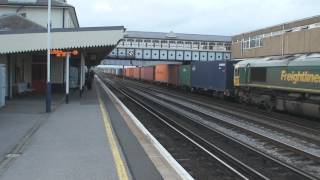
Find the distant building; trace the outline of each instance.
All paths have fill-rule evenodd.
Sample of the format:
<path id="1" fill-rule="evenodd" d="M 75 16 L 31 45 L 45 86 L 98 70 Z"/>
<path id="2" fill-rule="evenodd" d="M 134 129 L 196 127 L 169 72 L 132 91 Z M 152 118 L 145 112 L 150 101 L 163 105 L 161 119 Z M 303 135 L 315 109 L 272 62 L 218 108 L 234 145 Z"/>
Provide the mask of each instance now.
<path id="1" fill-rule="evenodd" d="M 297 54 L 311 53 L 320 52 L 320 16 L 312 17 L 285 23 L 261 29 L 245 33 L 240 34 L 232 37 L 232 59 L 238 59 L 271 56 L 279 56 Z"/>
<path id="2" fill-rule="evenodd" d="M 48 0 L 0 0 L 0 18 L 11 16 L 19 16 L 35 23 L 45 28 L 47 27 L 47 10 Z M 79 23 L 77 17 L 75 9 L 72 5 L 68 4 L 63 0 L 52 0 L 52 23 L 51 28 L 74 28 L 79 27 Z"/>
<path id="3" fill-rule="evenodd" d="M 48 0 L 0 0 L 0 64 L 5 64 L 7 68 L 6 77 L 7 75 L 6 96 L 10 98 L 23 93 L 28 89 L 40 93 L 46 92 L 47 76 L 47 31 L 48 9 Z M 123 26 L 107 27 L 96 27 L 80 28 L 75 8 L 64 0 L 52 0 L 51 17 L 51 48 L 69 52 L 77 50 L 78 54 L 71 57 L 69 65 L 75 70 L 73 75 L 79 77 L 77 83 L 74 87 L 79 87 L 81 90 L 84 85 L 84 73 L 85 65 L 96 65 L 100 64 L 101 59 L 111 52 L 123 36 L 125 30 Z M 66 76 L 65 70 L 66 64 L 66 56 L 60 56 L 52 55 L 51 60 L 51 66 L 50 81 L 53 93 L 65 92 Z"/>
<path id="4" fill-rule="evenodd" d="M 36 30 L 45 30 L 47 26 L 47 10 L 48 0 L 0 0 L 0 32 L 10 31 L 25 30 L 35 31 Z M 46 62 L 41 60 L 39 64 L 39 59 L 46 59 L 46 53 L 36 53 L 38 54 L 29 53 L 27 54 L 18 54 L 10 56 L 11 64 L 15 67 L 12 71 L 12 84 L 16 84 L 17 86 L 22 83 L 27 83 L 31 87 L 37 91 L 45 91 L 46 73 L 44 70 L 46 69 Z M 52 0 L 52 28 L 78 28 L 79 25 L 74 7 L 68 4 L 64 1 Z M 65 79 L 63 75 L 64 62 L 59 59 L 61 58 L 52 58 L 52 65 L 55 69 L 55 73 L 52 74 L 52 81 L 54 89 L 59 89 L 63 92 L 63 88 Z M 0 56 L 0 63 L 6 64 L 8 56 Z M 14 94 L 19 92 L 18 88 L 13 88 L 10 92 Z"/>
<path id="5" fill-rule="evenodd" d="M 107 59 L 130 60 L 159 61 L 205 61 L 228 60 L 231 58 L 231 37 L 227 36 L 206 35 L 174 33 L 172 32 L 168 33 L 154 32 L 127 31 L 123 40 L 121 40 L 116 49 L 115 49 L 108 55 Z"/>

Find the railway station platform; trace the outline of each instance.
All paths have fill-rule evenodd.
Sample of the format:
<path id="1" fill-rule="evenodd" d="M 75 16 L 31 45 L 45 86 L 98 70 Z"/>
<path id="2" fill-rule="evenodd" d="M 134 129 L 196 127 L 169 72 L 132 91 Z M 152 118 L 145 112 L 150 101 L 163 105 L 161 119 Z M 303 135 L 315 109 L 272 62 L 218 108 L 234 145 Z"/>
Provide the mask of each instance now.
<path id="1" fill-rule="evenodd" d="M 35 101 L 12 100 L 5 108 L 0 110 L 0 154 L 0 180 L 6 180 L 35 179 L 44 179 L 48 180 L 53 179 L 93 179 L 97 180 L 102 179 L 106 179 L 110 180 L 117 179 L 181 179 L 179 175 L 163 156 L 156 149 L 144 134 L 137 135 L 137 132 L 133 133 L 132 128 L 125 122 L 124 118 L 114 104 L 99 85 L 97 82 L 91 91 L 86 92 L 82 98 L 78 97 L 78 94 L 71 95 L 69 104 L 65 104 L 63 100 L 59 103 L 59 97 L 54 101 L 55 107 L 53 112 L 49 114 L 42 113 L 43 102 Z M 24 104 L 23 107 L 17 108 L 18 104 Z M 7 143 L 6 148 L 2 147 Z"/>

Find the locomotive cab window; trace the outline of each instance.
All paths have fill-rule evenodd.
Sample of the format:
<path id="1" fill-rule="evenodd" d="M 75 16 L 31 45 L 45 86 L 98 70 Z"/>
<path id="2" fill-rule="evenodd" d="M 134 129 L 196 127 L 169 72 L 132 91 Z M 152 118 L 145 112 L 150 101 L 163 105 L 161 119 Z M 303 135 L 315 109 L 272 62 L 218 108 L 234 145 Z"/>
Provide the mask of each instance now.
<path id="1" fill-rule="evenodd" d="M 250 71 L 250 81 L 253 82 L 266 82 L 266 68 L 262 67 L 259 67 L 255 68 L 251 68 Z"/>
<path id="2" fill-rule="evenodd" d="M 240 75 L 239 68 L 235 68 L 234 74 L 237 76 L 239 76 Z"/>

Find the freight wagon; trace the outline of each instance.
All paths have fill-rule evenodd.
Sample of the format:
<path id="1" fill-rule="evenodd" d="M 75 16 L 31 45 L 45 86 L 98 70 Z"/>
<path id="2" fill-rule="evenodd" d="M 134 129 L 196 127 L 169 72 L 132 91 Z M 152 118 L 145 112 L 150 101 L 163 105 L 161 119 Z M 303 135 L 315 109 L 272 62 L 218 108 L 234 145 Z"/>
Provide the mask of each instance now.
<path id="1" fill-rule="evenodd" d="M 306 115 L 320 118 L 320 55 L 313 54 L 313 55 L 301 55 L 281 57 L 277 57 L 242 61 L 237 64 L 235 68 L 234 85 L 235 83 L 237 98 L 238 96 L 240 102 L 259 105 L 267 109 L 276 109 L 282 111 L 287 111 L 295 114 Z"/>
<path id="2" fill-rule="evenodd" d="M 189 65 L 170 65 L 164 64 L 151 67 L 133 68 L 126 68 L 123 73 L 125 77 L 139 79 L 144 81 L 159 82 L 168 85 L 168 84 L 190 89 L 194 91 L 204 91 L 220 97 L 233 97 L 241 103 L 257 105 L 266 109 L 273 110 L 286 111 L 295 114 L 305 115 L 320 118 L 320 54 L 312 54 L 310 55 L 301 55 L 278 57 L 271 57 L 238 61 L 191 62 Z"/>

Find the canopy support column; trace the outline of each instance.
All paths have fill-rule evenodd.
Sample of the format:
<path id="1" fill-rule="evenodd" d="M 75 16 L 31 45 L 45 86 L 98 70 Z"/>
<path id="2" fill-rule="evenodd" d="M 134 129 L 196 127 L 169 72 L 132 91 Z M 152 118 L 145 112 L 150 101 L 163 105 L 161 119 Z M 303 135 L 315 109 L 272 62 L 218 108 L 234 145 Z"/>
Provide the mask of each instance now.
<path id="1" fill-rule="evenodd" d="M 85 60 L 84 54 L 85 53 L 81 52 L 81 56 L 80 67 L 80 97 L 82 97 L 84 84 L 85 80 L 84 76 L 84 72 Z"/>
<path id="2" fill-rule="evenodd" d="M 66 58 L 66 71 L 65 69 L 66 73 L 65 72 L 66 77 L 65 77 L 66 79 L 66 104 L 70 103 L 69 102 L 69 78 L 70 80 L 69 71 L 69 65 L 70 53 L 67 53 Z"/>

